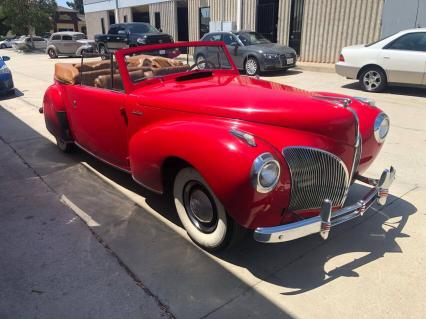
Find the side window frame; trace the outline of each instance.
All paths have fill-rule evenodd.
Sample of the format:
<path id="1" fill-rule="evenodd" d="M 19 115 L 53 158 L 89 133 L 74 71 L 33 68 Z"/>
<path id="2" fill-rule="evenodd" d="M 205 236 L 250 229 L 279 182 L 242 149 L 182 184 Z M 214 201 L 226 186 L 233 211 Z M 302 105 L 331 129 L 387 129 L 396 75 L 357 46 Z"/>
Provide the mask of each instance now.
<path id="1" fill-rule="evenodd" d="M 395 39 L 383 47 L 383 50 L 393 50 L 402 51 L 421 52 L 426 52 L 426 50 L 416 50 L 404 49 L 392 48 L 392 45 L 396 43 L 398 41 L 405 37 L 407 37 L 414 34 L 419 34 L 424 36 L 425 38 L 426 36 L 426 32 L 410 32 L 412 33 L 407 33 Z"/>

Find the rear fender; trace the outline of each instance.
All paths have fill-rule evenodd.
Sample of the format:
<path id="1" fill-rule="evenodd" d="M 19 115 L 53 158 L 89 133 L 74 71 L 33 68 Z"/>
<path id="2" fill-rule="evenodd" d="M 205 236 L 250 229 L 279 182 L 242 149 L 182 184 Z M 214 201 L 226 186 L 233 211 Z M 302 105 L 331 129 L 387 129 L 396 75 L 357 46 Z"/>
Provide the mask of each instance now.
<path id="1" fill-rule="evenodd" d="M 70 142 L 73 141 L 72 135 L 70 131 L 69 125 L 66 113 L 65 105 L 63 99 L 63 93 L 61 89 L 57 84 L 52 84 L 46 91 L 43 101 L 43 112 L 45 120 L 46 126 L 50 133 L 56 137 L 61 139 L 66 142 Z"/>
<path id="2" fill-rule="evenodd" d="M 249 146 L 246 142 L 231 134 L 230 129 L 236 124 L 226 120 L 214 120 L 202 121 L 198 118 L 191 120 L 181 120 L 158 122 L 150 127 L 145 127 L 133 135 L 129 142 L 129 153 L 131 169 L 134 179 L 149 188 L 163 193 L 163 165 L 168 158 L 174 157 L 186 161 L 200 173 L 231 216 L 241 225 L 250 228 L 262 224 L 263 226 L 280 224 L 283 208 L 287 206 L 289 197 L 289 175 L 287 166 L 277 150 L 263 140 L 256 138 L 256 147 Z M 280 182 L 274 190 L 266 194 L 258 193 L 251 184 L 250 175 L 253 162 L 256 157 L 265 152 L 270 152 L 280 162 L 282 171 Z"/>

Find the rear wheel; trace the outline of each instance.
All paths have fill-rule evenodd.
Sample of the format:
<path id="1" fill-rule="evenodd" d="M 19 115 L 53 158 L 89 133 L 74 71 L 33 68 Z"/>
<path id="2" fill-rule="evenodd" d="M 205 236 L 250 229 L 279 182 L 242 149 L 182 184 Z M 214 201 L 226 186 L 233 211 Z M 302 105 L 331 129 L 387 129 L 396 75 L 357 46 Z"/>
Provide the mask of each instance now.
<path id="1" fill-rule="evenodd" d="M 51 59 L 55 59 L 59 57 L 58 56 L 56 52 L 53 48 L 51 48 L 48 50 L 48 54 Z"/>
<path id="2" fill-rule="evenodd" d="M 234 221 L 226 212 L 225 209 L 200 174 L 193 167 L 185 167 L 178 172 L 175 178 L 173 190 L 174 202 L 180 219 L 189 236 L 196 244 L 209 251 L 216 251 L 224 249 L 235 243 L 242 235 L 246 231 Z"/>
<path id="3" fill-rule="evenodd" d="M 1 49 L 5 49 L 7 47 L 3 42 L 0 46 Z"/>
<path id="4" fill-rule="evenodd" d="M 98 52 L 100 53 L 102 59 L 104 60 L 108 59 L 108 51 L 105 45 L 101 44 L 98 48 Z"/>
<path id="5" fill-rule="evenodd" d="M 381 69 L 377 67 L 371 66 L 362 71 L 359 78 L 359 82 L 361 86 L 365 91 L 372 92 L 380 92 L 384 90 L 386 88 L 387 84 L 387 80 L 385 72 Z"/>
<path id="6" fill-rule="evenodd" d="M 69 153 L 73 151 L 74 147 L 74 145 L 73 143 L 69 143 L 64 141 L 60 138 L 56 137 L 56 144 L 59 149 L 63 152 L 65 153 Z"/>

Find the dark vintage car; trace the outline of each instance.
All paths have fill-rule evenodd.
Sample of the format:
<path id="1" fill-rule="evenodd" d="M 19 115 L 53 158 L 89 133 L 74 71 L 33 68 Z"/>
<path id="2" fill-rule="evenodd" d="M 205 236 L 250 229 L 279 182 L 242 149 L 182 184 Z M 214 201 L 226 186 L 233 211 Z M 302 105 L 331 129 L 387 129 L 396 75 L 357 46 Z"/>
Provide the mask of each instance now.
<path id="1" fill-rule="evenodd" d="M 214 32 L 206 34 L 202 37 L 202 41 L 224 41 L 233 60 L 238 69 L 243 70 L 249 75 L 255 75 L 263 71 L 275 71 L 279 70 L 283 71 L 296 66 L 297 56 L 295 50 L 287 46 L 272 43 L 260 34 L 252 31 L 241 31 L 237 32 Z M 207 49 L 197 49 L 194 55 L 194 61 L 200 61 L 209 58 L 210 54 Z"/>
<path id="2" fill-rule="evenodd" d="M 179 217 L 189 236 L 199 245 L 208 250 L 218 250 L 229 246 L 248 230 L 252 231 L 255 240 L 265 243 L 283 242 L 317 233 L 325 239 L 334 226 L 360 216 L 374 203 L 385 204 L 395 173 L 393 168 L 383 170 L 378 179 L 362 177 L 363 173 L 375 159 L 383 145 L 389 129 L 389 117 L 368 99 L 321 92 L 311 92 L 239 74 L 223 42 L 183 42 L 125 49 L 115 52 L 116 61 L 107 60 L 76 63 L 58 63 L 55 67 L 55 80 L 45 93 L 42 110 L 48 130 L 54 135 L 61 150 L 68 151 L 77 146 L 112 166 L 129 173 L 134 180 L 153 192 L 171 194 Z M 191 52 L 195 48 L 217 52 L 208 59 L 193 63 L 185 53 L 170 59 L 151 54 L 161 50 L 176 50 L 180 52 Z M 370 186 L 365 195 L 352 205 L 344 205 L 350 186 L 356 179 Z"/>
<path id="3" fill-rule="evenodd" d="M 50 58 L 56 58 L 59 56 L 80 56 L 86 53 L 91 53 L 95 51 L 95 45 L 93 40 L 88 40 L 84 33 L 76 32 L 64 31 L 62 32 L 57 32 L 51 35 L 48 41 L 46 51 Z"/>
<path id="4" fill-rule="evenodd" d="M 95 41 L 97 46 L 98 52 L 104 56 L 108 53 L 119 49 L 150 44 L 167 43 L 174 42 L 173 37 L 168 34 L 164 33 L 147 23 L 137 22 L 129 23 L 112 24 L 109 29 L 108 33 L 104 35 L 95 35 Z"/>

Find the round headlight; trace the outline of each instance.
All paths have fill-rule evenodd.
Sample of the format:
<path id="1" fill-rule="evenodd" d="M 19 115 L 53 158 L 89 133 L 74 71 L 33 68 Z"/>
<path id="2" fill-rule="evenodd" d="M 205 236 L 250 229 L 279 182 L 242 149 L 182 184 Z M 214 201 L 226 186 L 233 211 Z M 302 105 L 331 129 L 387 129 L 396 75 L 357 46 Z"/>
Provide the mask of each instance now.
<path id="1" fill-rule="evenodd" d="M 252 182 L 253 186 L 258 192 L 262 193 L 266 193 L 271 191 L 277 184 L 279 180 L 280 174 L 280 166 L 277 160 L 269 153 L 263 153 L 257 157 L 254 161 L 252 166 L 251 177 Z"/>
<path id="2" fill-rule="evenodd" d="M 374 134 L 375 138 L 378 143 L 383 143 L 389 131 L 390 124 L 389 117 L 384 113 L 380 113 L 376 118 L 374 125 Z"/>

